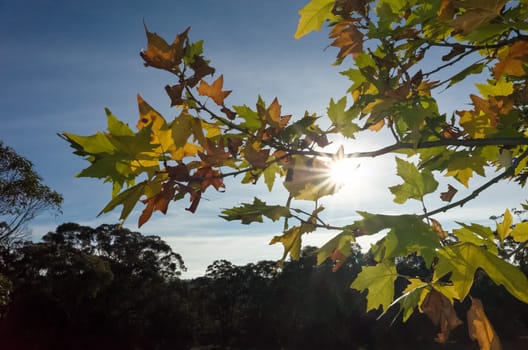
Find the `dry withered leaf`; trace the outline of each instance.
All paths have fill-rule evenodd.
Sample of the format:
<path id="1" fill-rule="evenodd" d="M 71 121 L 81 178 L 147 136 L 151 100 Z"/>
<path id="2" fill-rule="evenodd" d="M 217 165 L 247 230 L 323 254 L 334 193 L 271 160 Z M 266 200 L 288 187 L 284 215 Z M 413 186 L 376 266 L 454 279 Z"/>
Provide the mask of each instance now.
<path id="1" fill-rule="evenodd" d="M 470 338 L 478 342 L 480 350 L 502 350 L 502 346 L 499 338 L 492 326 L 485 313 L 483 307 L 482 303 L 479 299 L 471 297 L 472 304 L 467 313 L 468 330 Z"/>
<path id="2" fill-rule="evenodd" d="M 354 24 L 353 20 L 348 21 L 343 21 L 334 26 L 332 30 L 329 35 L 330 39 L 336 38 L 330 45 L 341 49 L 336 57 L 341 60 L 345 58 L 347 55 L 351 54 L 354 58 L 363 51 L 363 35 L 357 28 Z"/>
<path id="3" fill-rule="evenodd" d="M 427 295 L 420 307 L 421 311 L 428 316 L 435 326 L 440 326 L 440 331 L 435 339 L 438 343 L 445 343 L 448 339 L 450 332 L 462 323 L 456 314 L 453 306 L 450 302 L 448 298 L 436 290 L 432 289 Z"/>
<path id="4" fill-rule="evenodd" d="M 446 202 L 450 202 L 458 190 L 450 184 L 448 184 L 448 188 L 446 192 L 441 192 L 440 195 L 441 200 Z"/>

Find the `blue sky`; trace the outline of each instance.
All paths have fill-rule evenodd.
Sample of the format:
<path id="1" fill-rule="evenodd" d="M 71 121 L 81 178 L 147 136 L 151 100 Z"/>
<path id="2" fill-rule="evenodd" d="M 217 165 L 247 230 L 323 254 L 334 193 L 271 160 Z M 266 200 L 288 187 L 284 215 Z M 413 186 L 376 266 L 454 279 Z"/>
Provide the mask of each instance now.
<path id="1" fill-rule="evenodd" d="M 0 139 L 33 162 L 37 171 L 48 185 L 64 195 L 63 215 L 56 217 L 43 215 L 32 223 L 33 236 L 37 238 L 61 223 L 71 221 L 94 226 L 117 221 L 118 211 L 97 218 L 98 211 L 110 200 L 110 187 L 95 180 L 73 177 L 88 164 L 74 155 L 68 145 L 55 134 L 66 131 L 85 136 L 106 128 L 105 106 L 109 108 L 117 117 L 134 126 L 138 116 L 136 98 L 138 93 L 168 119 L 175 115 L 163 88 L 173 77 L 144 66 L 138 52 L 147 45 L 142 22 L 169 41 L 191 25 L 190 40 L 204 39 L 205 55 L 220 74 L 224 75 L 224 87 L 233 91 L 226 103 L 254 105 L 259 94 L 268 102 L 277 96 L 285 113 L 300 116 L 307 110 L 323 115 L 331 97 L 337 99 L 344 95 L 349 83 L 337 73 L 346 67 L 332 67 L 336 50 L 324 48 L 329 45 L 324 32 L 312 34 L 300 40 L 293 39 L 299 12 L 307 0 L 276 0 L 260 1 L 238 0 L 105 1 L 57 0 L 0 0 L 0 94 L 1 118 Z M 277 193 L 269 194 L 260 186 L 242 187 L 228 180 L 226 194 L 208 192 L 195 215 L 183 210 L 187 203 L 175 204 L 166 217 L 158 213 L 139 231 L 161 236 L 183 255 L 189 270 L 187 277 L 203 274 L 207 265 L 216 259 L 226 259 L 238 264 L 265 259 L 279 259 L 283 248 L 267 245 L 272 236 L 280 233 L 281 224 L 248 226 L 225 222 L 217 216 L 221 210 L 260 195 L 269 202 L 285 203 L 286 195 L 279 187 Z M 328 217 L 339 225 L 352 221 L 358 209 L 381 213 L 393 213 L 403 210 L 394 204 L 386 186 L 399 183 L 390 174 L 394 172 L 392 159 L 363 160 L 352 182 L 341 193 L 326 204 Z M 514 184 L 487 192 L 474 204 L 438 217 L 447 220 L 483 220 L 525 200 Z M 308 235 L 307 243 L 317 244 L 332 237 L 328 232 Z M 454 92 L 441 97 L 448 104 L 462 104 Z M 127 222 L 127 227 L 136 231 L 137 212 Z M 411 204 L 405 212 L 420 212 L 419 206 Z M 375 141 L 368 139 L 363 142 L 364 147 Z"/>

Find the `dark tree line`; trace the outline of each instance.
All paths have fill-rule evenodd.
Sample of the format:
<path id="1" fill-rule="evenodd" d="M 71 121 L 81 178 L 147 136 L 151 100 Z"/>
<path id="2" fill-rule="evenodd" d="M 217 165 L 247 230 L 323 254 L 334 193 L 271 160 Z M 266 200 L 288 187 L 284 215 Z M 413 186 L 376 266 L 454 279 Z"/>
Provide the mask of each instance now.
<path id="1" fill-rule="evenodd" d="M 315 249 L 307 246 L 298 261 L 287 262 L 281 268 L 273 260 L 237 266 L 225 260 L 214 261 L 208 268 L 204 276 L 190 280 L 182 280 L 179 276 L 185 268 L 182 258 L 157 236 L 148 236 L 112 225 L 104 225 L 94 228 L 68 223 L 45 235 L 41 242 L 23 242 L 2 250 L 0 256 L 0 273 L 11 283 L 5 305 L 1 308 L 0 349 L 192 349 L 325 349 L 334 348 L 365 349 L 452 349 L 478 349 L 477 345 L 469 340 L 463 325 L 453 332 L 450 343 L 446 345 L 435 344 L 434 339 L 437 330 L 424 314 L 415 314 L 407 323 L 393 322 L 401 317 L 395 308 L 378 320 L 375 312 L 365 313 L 366 296 L 348 287 L 363 266 L 370 264 L 370 259 L 353 246 L 353 253 L 337 272 L 332 272 L 333 264 L 330 260 L 317 267 Z M 481 298 L 487 307 L 487 313 L 505 343 L 519 344 L 519 349 L 525 348 L 528 331 L 528 307 L 514 299 L 500 287 L 494 286 L 482 272 L 471 294 Z M 412 255 L 398 263 L 399 274 L 427 276 L 429 272 L 420 257 Z M 398 290 L 404 290 L 404 279 L 396 281 Z M 463 311 L 470 306 L 462 303 L 456 306 Z"/>

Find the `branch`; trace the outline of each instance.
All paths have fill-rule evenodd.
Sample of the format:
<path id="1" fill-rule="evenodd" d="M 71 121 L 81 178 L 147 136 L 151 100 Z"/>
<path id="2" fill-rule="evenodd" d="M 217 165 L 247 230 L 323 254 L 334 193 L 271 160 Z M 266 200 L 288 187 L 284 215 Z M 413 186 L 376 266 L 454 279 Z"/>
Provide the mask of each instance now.
<path id="1" fill-rule="evenodd" d="M 494 145 L 509 146 L 528 145 L 528 138 L 521 137 L 519 138 L 495 138 L 473 139 L 445 139 L 434 141 L 428 141 L 419 143 L 415 146 L 413 143 L 397 142 L 391 145 L 372 151 L 357 152 L 347 153 L 342 156 L 345 158 L 372 158 L 376 157 L 400 150 L 412 149 L 416 150 L 423 149 L 446 146 L 461 147 L 480 147 Z M 335 156 L 335 153 L 317 151 L 313 150 L 304 151 L 300 150 L 291 153 L 294 154 L 312 156 L 317 156 L 327 158 L 331 158 Z"/>
<path id="2" fill-rule="evenodd" d="M 444 212 L 455 207 L 462 206 L 469 201 L 475 198 L 482 192 L 494 184 L 503 179 L 514 174 L 515 169 L 524 158 L 528 157 L 528 150 L 515 159 L 511 166 L 506 169 L 500 174 L 473 191 L 470 195 L 458 201 L 442 207 L 432 211 L 420 216 L 422 218 Z"/>

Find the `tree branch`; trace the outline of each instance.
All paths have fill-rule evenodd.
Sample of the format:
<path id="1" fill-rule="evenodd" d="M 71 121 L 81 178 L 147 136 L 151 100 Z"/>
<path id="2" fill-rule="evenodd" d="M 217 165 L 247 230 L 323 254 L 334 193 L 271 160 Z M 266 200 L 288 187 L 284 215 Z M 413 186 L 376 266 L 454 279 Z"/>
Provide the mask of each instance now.
<path id="1" fill-rule="evenodd" d="M 444 212 L 455 207 L 462 206 L 469 201 L 475 198 L 482 192 L 494 184 L 503 179 L 514 174 L 515 169 L 524 158 L 528 157 L 528 149 L 525 152 L 515 159 L 511 166 L 506 169 L 501 173 L 473 191 L 471 194 L 462 199 L 458 201 L 439 208 L 420 216 L 422 218 L 434 215 L 439 213 Z"/>

